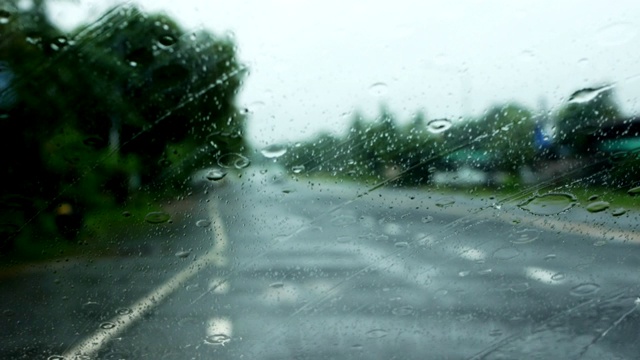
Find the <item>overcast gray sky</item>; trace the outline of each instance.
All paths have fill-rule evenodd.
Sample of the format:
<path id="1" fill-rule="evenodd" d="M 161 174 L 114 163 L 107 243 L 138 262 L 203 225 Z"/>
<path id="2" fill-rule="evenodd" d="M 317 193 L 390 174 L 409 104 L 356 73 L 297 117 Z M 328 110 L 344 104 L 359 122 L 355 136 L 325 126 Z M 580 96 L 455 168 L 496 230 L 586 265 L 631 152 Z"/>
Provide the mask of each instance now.
<path id="1" fill-rule="evenodd" d="M 490 105 L 513 100 L 537 108 L 543 98 L 551 109 L 556 107 L 575 90 L 595 84 L 616 83 L 616 94 L 624 110 L 630 113 L 640 112 L 640 5 L 635 1 L 424 1 L 275 0 L 266 1 L 138 0 L 147 11 L 162 10 L 174 17 L 187 29 L 202 26 L 217 33 L 232 31 L 238 43 L 241 60 L 250 66 L 251 71 L 238 102 L 252 111 L 248 132 L 251 142 L 260 145 L 304 139 L 322 130 L 345 132 L 352 111 L 360 110 L 369 115 L 375 115 L 383 101 L 404 120 L 417 110 L 423 109 L 429 118 L 455 118 L 465 115 L 478 115 Z M 80 3 L 83 10 L 74 10 L 78 5 L 62 3 L 51 9 L 54 16 L 63 19 L 81 19 L 87 11 L 93 18 L 118 1 L 87 0 Z"/>

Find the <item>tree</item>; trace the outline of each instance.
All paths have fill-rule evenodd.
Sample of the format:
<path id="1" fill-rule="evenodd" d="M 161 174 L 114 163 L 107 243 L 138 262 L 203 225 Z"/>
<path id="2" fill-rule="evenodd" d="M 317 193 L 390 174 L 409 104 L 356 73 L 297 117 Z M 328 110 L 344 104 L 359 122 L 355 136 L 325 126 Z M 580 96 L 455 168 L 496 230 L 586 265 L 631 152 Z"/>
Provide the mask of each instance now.
<path id="1" fill-rule="evenodd" d="M 492 168 L 514 173 L 522 166 L 532 164 L 535 158 L 536 150 L 534 144 L 535 123 L 533 114 L 529 109 L 517 104 L 512 103 L 493 107 L 487 111 L 478 124 L 480 133 L 487 137 L 481 140 L 477 147 L 487 155 Z"/>
<path id="2" fill-rule="evenodd" d="M 148 15 L 131 6 L 113 8 L 99 21 L 66 34 L 50 24 L 38 7 L 22 12 L 13 7 L 8 21 L 0 25 L 0 62 L 6 64 L 5 84 L 9 78 L 11 83 L 0 90 L 5 95 L 0 117 L 0 147 L 9 183 L 2 189 L 0 213 L 11 213 L 12 228 L 25 229 L 24 223 L 54 223 L 47 218 L 61 201 L 77 204 L 76 208 L 95 209 L 110 203 L 122 203 L 131 193 L 131 185 L 137 182 L 158 189 L 171 189 L 184 182 L 191 170 L 211 164 L 222 154 L 244 151 L 244 115 L 235 105 L 234 101 L 246 71 L 236 58 L 236 46 L 230 38 L 221 38 L 205 31 L 187 34 L 171 19 L 163 15 Z M 28 226 L 42 230 L 48 226 Z"/>
<path id="3" fill-rule="evenodd" d="M 568 103 L 561 108 L 556 115 L 557 137 L 559 144 L 569 149 L 571 153 L 579 156 L 594 152 L 596 150 L 589 141 L 589 135 L 595 132 L 602 127 L 612 125 L 620 121 L 622 115 L 618 104 L 615 102 L 613 89 L 600 92 L 594 99 L 583 103 L 576 102 Z"/>

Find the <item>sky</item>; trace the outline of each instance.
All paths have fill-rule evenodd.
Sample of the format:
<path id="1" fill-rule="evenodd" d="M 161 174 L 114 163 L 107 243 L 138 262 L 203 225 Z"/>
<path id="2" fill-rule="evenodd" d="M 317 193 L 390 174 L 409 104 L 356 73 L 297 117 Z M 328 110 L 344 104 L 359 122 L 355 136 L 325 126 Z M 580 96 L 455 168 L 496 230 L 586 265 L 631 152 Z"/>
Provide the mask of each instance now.
<path id="1" fill-rule="evenodd" d="M 346 131 L 354 112 L 359 111 L 373 118 L 384 103 L 404 123 L 418 111 L 424 111 L 429 119 L 446 118 L 454 120 L 463 116 L 478 116 L 491 105 L 514 101 L 536 109 L 556 110 L 574 90 L 604 84 L 614 84 L 616 97 L 626 114 L 640 113 L 640 7 L 633 1 L 470 1 L 439 1 L 273 0 L 269 1 L 165 0 L 140 0 L 135 2 L 145 10 L 155 12 L 162 11 L 176 19 L 186 29 L 205 28 L 219 34 L 232 33 L 238 45 L 240 58 L 251 70 L 238 99 L 238 104 L 250 110 L 247 133 L 250 141 L 259 146 L 307 139 L 321 131 L 340 133 Z M 107 0 L 57 1 L 50 9 L 53 18 L 68 26 L 96 18 L 107 8 L 123 1 Z"/>

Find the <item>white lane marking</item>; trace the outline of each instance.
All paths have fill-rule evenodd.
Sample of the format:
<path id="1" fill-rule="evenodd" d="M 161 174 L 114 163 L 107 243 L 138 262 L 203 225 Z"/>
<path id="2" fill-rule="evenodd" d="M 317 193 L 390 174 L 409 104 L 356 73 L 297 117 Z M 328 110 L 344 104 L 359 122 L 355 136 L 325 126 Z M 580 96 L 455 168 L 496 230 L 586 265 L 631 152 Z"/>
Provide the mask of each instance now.
<path id="1" fill-rule="evenodd" d="M 229 263 L 225 255 L 229 243 L 222 219 L 217 208 L 218 202 L 212 199 L 208 208 L 208 212 L 212 221 L 213 237 L 213 246 L 206 254 L 192 263 L 187 267 L 129 307 L 132 311 L 128 314 L 119 315 L 108 321 L 117 325 L 113 328 L 105 329 L 99 328 L 95 333 L 64 353 L 63 357 L 67 359 L 75 359 L 93 356 L 112 339 L 118 336 L 148 312 L 158 305 L 168 296 L 178 289 L 196 274 L 211 265 L 223 267 Z"/>

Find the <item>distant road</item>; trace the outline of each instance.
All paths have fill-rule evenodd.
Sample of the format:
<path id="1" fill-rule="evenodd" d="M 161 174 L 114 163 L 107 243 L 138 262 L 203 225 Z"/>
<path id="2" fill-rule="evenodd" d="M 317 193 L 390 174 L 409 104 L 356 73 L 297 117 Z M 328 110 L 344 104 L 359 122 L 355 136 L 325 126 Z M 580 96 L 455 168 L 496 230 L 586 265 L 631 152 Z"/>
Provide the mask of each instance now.
<path id="1" fill-rule="evenodd" d="M 0 359 L 34 359 L 60 355 L 64 358 L 137 359 L 527 359 L 634 359 L 640 352 L 640 256 L 636 226 L 639 215 L 632 213 L 616 218 L 605 212 L 592 214 L 579 207 L 559 215 L 540 217 L 527 213 L 510 203 L 494 204 L 495 200 L 395 189 L 380 189 L 358 198 L 365 189 L 350 185 L 284 181 L 277 182 L 257 173 L 212 189 L 172 208 L 174 223 L 150 226 L 148 238 L 115 242 L 127 256 L 96 259 L 76 259 L 21 273 L 0 281 L 2 317 L 0 332 L 3 342 Z"/>

